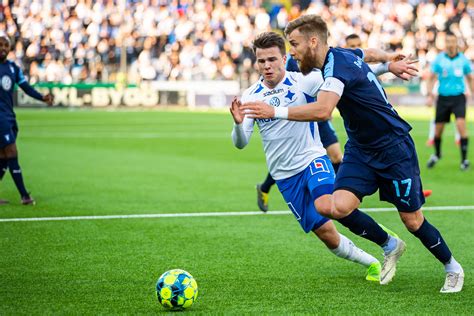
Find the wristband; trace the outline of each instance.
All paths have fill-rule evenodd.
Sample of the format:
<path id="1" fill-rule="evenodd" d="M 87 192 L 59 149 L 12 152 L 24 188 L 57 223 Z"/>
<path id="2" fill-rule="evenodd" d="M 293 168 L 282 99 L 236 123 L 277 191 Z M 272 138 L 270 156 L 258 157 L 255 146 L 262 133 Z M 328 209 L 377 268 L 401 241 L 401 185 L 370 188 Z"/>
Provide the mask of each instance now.
<path id="1" fill-rule="evenodd" d="M 381 69 L 383 73 L 385 73 L 390 72 L 389 65 L 392 63 L 390 62 L 386 62 L 381 64 Z"/>
<path id="2" fill-rule="evenodd" d="M 283 119 L 288 119 L 288 107 L 275 107 L 274 112 L 275 110 L 274 117 L 274 118 Z"/>

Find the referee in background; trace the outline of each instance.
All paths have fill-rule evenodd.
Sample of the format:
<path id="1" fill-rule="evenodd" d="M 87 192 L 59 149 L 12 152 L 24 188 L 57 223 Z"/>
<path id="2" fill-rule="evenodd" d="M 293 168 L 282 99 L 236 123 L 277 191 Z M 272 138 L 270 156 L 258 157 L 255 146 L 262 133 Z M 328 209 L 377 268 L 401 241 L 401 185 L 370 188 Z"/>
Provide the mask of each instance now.
<path id="1" fill-rule="evenodd" d="M 435 152 L 428 161 L 427 168 L 433 168 L 442 156 L 441 153 L 441 139 L 445 124 L 450 122 L 450 116 L 454 113 L 456 120 L 456 126 L 460 135 L 461 160 L 460 169 L 464 171 L 468 169 L 470 164 L 467 158 L 468 142 L 468 136 L 465 117 L 466 115 L 466 103 L 464 76 L 466 78 L 473 93 L 474 91 L 474 80 L 470 63 L 463 53 L 459 52 L 457 38 L 453 33 L 447 32 L 446 37 L 445 51 L 438 54 L 431 66 L 431 74 L 428 83 L 428 94 L 427 105 L 431 106 L 434 101 L 433 88 L 437 80 L 439 81 L 438 96 L 436 104 L 435 127 L 435 135 L 434 142 Z"/>

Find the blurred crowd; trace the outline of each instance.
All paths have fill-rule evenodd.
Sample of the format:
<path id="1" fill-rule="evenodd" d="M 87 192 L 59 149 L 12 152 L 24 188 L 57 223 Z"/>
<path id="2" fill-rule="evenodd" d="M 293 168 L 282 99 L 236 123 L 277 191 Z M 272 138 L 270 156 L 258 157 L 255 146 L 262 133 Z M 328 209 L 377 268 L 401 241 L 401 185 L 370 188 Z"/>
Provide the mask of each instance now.
<path id="1" fill-rule="evenodd" d="M 343 47 L 345 37 L 353 32 L 361 36 L 364 47 L 373 47 L 410 53 L 418 57 L 423 67 L 429 63 L 439 51 L 444 49 L 444 36 L 447 29 L 458 35 L 460 47 L 470 59 L 474 61 L 474 41 L 473 37 L 474 1 L 412 1 L 394 0 L 313 1 L 306 7 L 302 8 L 297 1 L 273 1 L 251 0 L 72 0 L 4 0 L 0 10 L 0 32 L 6 33 L 12 40 L 12 51 L 9 57 L 22 66 L 31 83 L 42 81 L 70 83 L 78 82 L 115 81 L 126 69 L 128 81 L 135 83 L 148 80 L 240 80 L 244 86 L 255 77 L 251 41 L 256 34 L 270 30 L 283 30 L 289 21 L 305 13 L 319 14 L 327 21 L 330 32 L 330 45 Z"/>

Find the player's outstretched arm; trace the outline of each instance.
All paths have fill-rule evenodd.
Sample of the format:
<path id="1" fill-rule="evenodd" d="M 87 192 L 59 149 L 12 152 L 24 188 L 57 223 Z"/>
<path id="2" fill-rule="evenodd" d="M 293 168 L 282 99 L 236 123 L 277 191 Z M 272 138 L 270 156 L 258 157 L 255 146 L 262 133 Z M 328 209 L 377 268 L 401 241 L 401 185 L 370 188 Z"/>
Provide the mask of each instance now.
<path id="1" fill-rule="evenodd" d="M 45 95 L 44 96 L 35 89 L 28 83 L 25 81 L 20 84 L 19 85 L 24 92 L 28 95 L 33 98 L 44 102 L 48 104 L 48 106 L 49 106 L 53 105 L 54 99 L 53 95 L 49 93 Z"/>
<path id="2" fill-rule="evenodd" d="M 388 70 L 396 76 L 404 80 L 409 80 L 414 77 L 418 76 L 418 68 L 414 65 L 419 61 L 417 60 L 411 59 L 411 55 L 409 55 L 409 56 L 403 59 L 398 61 L 390 62 L 388 65 Z"/>
<path id="3" fill-rule="evenodd" d="M 246 117 L 253 118 L 274 118 L 285 119 L 295 121 L 324 121 L 330 119 L 333 111 L 339 101 L 340 96 L 333 92 L 325 91 L 319 91 L 317 99 L 318 101 L 304 105 L 292 107 L 274 107 L 260 101 L 244 103 L 241 108 L 241 113 L 246 115 Z"/>
<path id="4" fill-rule="evenodd" d="M 404 59 L 406 56 L 402 54 L 398 53 L 389 53 L 384 51 L 380 49 L 370 48 L 366 48 L 368 49 L 363 49 L 364 55 L 364 62 L 369 63 L 375 63 L 379 62 L 383 63 L 392 61 L 396 61 Z"/>

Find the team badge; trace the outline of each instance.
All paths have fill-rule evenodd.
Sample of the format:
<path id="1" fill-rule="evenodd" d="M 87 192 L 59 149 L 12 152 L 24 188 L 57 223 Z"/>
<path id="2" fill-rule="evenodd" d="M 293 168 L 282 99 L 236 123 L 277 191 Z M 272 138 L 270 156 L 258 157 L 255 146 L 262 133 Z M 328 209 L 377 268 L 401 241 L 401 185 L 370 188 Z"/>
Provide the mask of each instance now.
<path id="1" fill-rule="evenodd" d="M 280 105 L 280 101 L 278 97 L 272 97 L 269 103 L 271 103 L 269 104 L 275 107 L 278 107 Z"/>
<path id="2" fill-rule="evenodd" d="M 7 91 L 11 89 L 12 85 L 12 81 L 10 77 L 5 75 L 4 75 L 1 80 L 1 84 L 3 89 Z"/>

